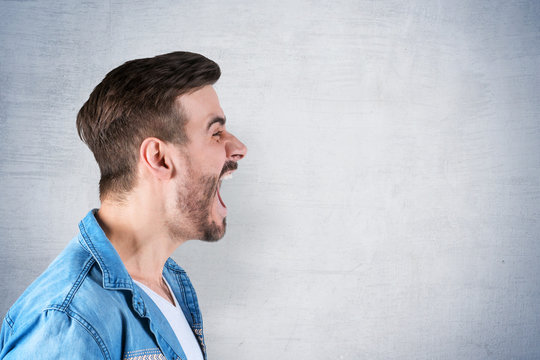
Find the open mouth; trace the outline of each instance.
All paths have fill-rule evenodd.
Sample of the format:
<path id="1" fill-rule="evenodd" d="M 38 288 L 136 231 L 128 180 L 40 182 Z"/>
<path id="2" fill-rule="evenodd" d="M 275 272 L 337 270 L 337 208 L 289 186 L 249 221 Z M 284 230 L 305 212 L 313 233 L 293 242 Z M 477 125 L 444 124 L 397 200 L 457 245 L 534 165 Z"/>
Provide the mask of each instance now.
<path id="1" fill-rule="evenodd" d="M 227 214 L 227 208 L 221 196 L 220 191 L 221 185 L 223 180 L 227 180 L 232 178 L 232 174 L 238 167 L 237 161 L 227 161 L 224 165 L 220 175 L 216 190 L 216 202 L 218 213 L 224 218 Z"/>
<path id="2" fill-rule="evenodd" d="M 217 193 L 218 199 L 221 204 L 225 209 L 226 207 L 226 206 L 222 199 L 220 195 L 220 191 L 221 183 L 223 181 L 219 181 L 217 189 Z"/>
<path id="3" fill-rule="evenodd" d="M 227 208 L 220 194 L 220 188 L 223 180 L 227 180 L 232 178 L 232 172 L 234 171 L 229 171 L 222 175 L 218 183 L 217 189 L 216 194 L 217 192 L 217 197 L 222 207 L 226 209 Z"/>

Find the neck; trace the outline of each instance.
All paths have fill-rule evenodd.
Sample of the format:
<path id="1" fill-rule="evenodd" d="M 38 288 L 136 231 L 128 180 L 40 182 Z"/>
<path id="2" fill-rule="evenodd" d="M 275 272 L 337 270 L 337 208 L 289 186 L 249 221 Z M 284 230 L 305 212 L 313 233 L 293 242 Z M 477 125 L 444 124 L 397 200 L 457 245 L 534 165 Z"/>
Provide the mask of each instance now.
<path id="1" fill-rule="evenodd" d="M 124 203 L 120 204 L 115 202 L 104 200 L 100 209 L 96 214 L 96 218 L 108 238 L 118 253 L 128 272 L 132 278 L 152 287 L 162 286 L 162 275 L 164 264 L 178 246 L 185 242 L 185 239 L 171 238 L 167 229 L 164 208 L 157 202 L 131 194 Z"/>

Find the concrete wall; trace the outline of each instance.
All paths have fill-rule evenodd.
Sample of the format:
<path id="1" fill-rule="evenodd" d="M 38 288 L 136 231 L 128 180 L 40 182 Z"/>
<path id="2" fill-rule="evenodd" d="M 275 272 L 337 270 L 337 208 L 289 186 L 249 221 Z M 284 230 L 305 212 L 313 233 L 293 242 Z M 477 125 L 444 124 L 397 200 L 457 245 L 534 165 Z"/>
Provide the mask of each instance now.
<path id="1" fill-rule="evenodd" d="M 91 207 L 99 207 L 97 195 L 98 171 L 92 156 L 76 135 L 75 114 L 105 73 L 127 60 L 177 50 L 197 51 L 219 62 L 224 74 L 217 87 L 231 130 L 250 147 L 234 179 L 224 185 L 223 195 L 229 206 L 229 229 L 225 239 L 214 245 L 194 241 L 179 247 L 174 257 L 190 274 L 197 289 L 204 317 L 210 359 L 540 359 L 540 238 L 540 3 L 536 1 L 288 1 L 284 3 L 243 1 L 64 1 L 1 1 L 0 9 L 0 317 L 75 234 L 77 223 Z"/>

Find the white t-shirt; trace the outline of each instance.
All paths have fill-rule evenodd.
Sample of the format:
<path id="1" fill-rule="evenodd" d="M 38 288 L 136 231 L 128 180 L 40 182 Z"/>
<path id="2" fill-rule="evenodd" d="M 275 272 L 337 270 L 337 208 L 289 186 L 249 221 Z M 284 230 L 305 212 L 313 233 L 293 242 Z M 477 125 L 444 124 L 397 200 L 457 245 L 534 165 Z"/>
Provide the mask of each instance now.
<path id="1" fill-rule="evenodd" d="M 158 307 L 169 323 L 182 347 L 183 350 L 188 360 L 203 360 L 203 356 L 199 344 L 176 299 L 168 283 L 163 279 L 167 285 L 172 296 L 174 298 L 175 306 L 174 306 L 167 300 L 143 284 L 135 280 L 133 280 L 141 289 L 145 291 Z"/>

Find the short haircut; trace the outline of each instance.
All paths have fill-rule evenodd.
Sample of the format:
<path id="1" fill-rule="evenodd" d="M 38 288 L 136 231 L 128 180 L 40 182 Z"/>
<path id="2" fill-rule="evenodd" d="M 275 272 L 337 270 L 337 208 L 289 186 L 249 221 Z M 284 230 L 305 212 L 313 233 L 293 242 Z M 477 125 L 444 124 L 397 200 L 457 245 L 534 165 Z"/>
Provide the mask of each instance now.
<path id="1" fill-rule="evenodd" d="M 213 61 L 199 54 L 187 52 L 173 52 L 148 58 L 129 61 L 109 72 L 101 82 L 93 91 L 78 113 L 76 123 L 79 136 L 87 145 L 94 155 L 100 170 L 99 194 L 102 201 L 110 195 L 120 201 L 137 183 L 137 164 L 141 142 L 148 137 L 156 137 L 162 140 L 182 145 L 189 141 L 185 133 L 185 125 L 187 121 L 176 99 L 183 94 L 192 92 L 206 85 L 213 85 L 221 75 L 220 67 Z"/>

